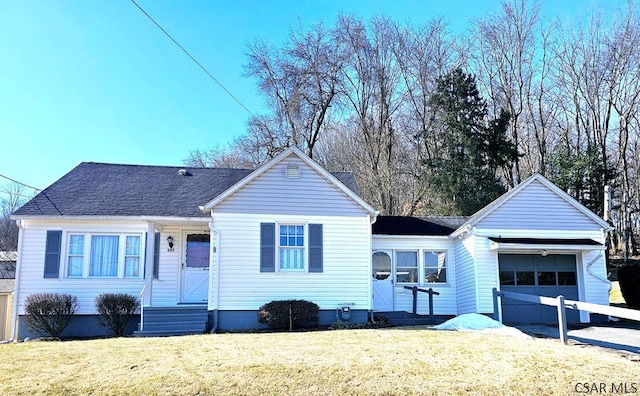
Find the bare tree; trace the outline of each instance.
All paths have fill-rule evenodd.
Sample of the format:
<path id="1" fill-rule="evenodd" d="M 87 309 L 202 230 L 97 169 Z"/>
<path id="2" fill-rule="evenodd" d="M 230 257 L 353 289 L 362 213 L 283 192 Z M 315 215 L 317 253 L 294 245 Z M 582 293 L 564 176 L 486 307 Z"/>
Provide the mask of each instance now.
<path id="1" fill-rule="evenodd" d="M 0 187 L 0 251 L 12 252 L 17 250 L 18 242 L 18 228 L 14 221 L 10 219 L 11 214 L 23 205 L 29 198 L 25 187 L 17 183 L 13 182 Z"/>
<path id="2" fill-rule="evenodd" d="M 314 147 L 323 132 L 338 93 L 344 62 L 340 41 L 320 23 L 312 27 L 307 33 L 300 27 L 295 31 L 291 31 L 289 41 L 283 48 L 277 49 L 264 42 L 255 42 L 249 48 L 249 60 L 246 67 L 247 75 L 257 79 L 259 88 L 269 101 L 272 111 L 268 122 L 257 119 L 251 121 L 254 127 L 258 124 L 260 133 L 254 135 L 264 138 L 266 142 L 278 141 L 278 145 L 282 147 L 294 145 L 304 150 L 312 158 L 314 154 Z"/>
<path id="3" fill-rule="evenodd" d="M 503 1 L 500 12 L 483 19 L 479 19 L 475 25 L 475 33 L 472 39 L 475 44 L 475 51 L 472 60 L 473 67 L 491 101 L 494 119 L 499 116 L 501 109 L 506 109 L 511 115 L 509 130 L 512 141 L 520 151 L 525 144 L 523 136 L 527 127 L 523 118 L 527 105 L 527 101 L 531 94 L 534 76 L 536 43 L 536 28 L 539 22 L 540 7 L 538 3 L 529 4 L 526 0 L 514 0 L 509 2 Z M 523 176 L 519 159 L 513 162 L 513 168 L 508 170 L 509 174 L 507 180 L 510 185 L 518 184 Z"/>

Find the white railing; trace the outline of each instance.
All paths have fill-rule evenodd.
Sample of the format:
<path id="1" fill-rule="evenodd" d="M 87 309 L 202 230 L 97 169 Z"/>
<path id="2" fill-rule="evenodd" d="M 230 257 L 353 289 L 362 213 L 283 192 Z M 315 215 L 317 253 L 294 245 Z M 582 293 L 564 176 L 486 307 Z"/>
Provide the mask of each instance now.
<path id="1" fill-rule="evenodd" d="M 561 295 L 555 298 L 511 292 L 499 291 L 493 287 L 494 318 L 502 323 L 501 311 L 499 308 L 499 297 L 535 303 L 550 306 L 556 306 L 558 313 L 558 322 L 560 337 L 560 341 L 566 344 L 568 340 L 567 335 L 566 309 L 571 309 L 632 320 L 636 321 L 640 321 L 640 311 L 636 310 L 571 300 L 567 300 Z"/>
<path id="2" fill-rule="evenodd" d="M 146 293 L 147 287 L 151 293 L 152 288 L 152 285 L 153 277 L 151 276 L 146 279 L 144 284 L 139 294 L 140 298 L 140 331 L 143 331 L 144 327 L 144 311 L 145 301 L 144 297 Z M 152 294 L 150 293 L 149 293 L 150 296 Z"/>

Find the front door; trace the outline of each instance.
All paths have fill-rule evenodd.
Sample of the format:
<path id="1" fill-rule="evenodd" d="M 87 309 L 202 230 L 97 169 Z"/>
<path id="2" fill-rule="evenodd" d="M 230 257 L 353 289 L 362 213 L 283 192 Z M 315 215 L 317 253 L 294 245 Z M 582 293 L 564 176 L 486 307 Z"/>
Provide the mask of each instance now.
<path id="1" fill-rule="evenodd" d="M 391 252 L 387 251 L 374 251 L 372 255 L 373 310 L 378 311 L 386 312 L 394 310 L 393 295 L 393 284 Z"/>
<path id="2" fill-rule="evenodd" d="M 181 302 L 186 303 L 203 303 L 208 301 L 209 269 L 210 241 L 210 235 L 207 233 L 187 233 L 183 236 L 185 242 L 183 252 L 182 273 L 182 289 Z"/>

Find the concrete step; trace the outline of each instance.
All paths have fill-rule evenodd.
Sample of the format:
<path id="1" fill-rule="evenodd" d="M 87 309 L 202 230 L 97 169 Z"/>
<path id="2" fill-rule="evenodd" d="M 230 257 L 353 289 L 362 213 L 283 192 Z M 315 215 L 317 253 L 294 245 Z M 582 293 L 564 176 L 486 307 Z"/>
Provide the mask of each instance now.
<path id="1" fill-rule="evenodd" d="M 159 330 L 187 330 L 204 331 L 206 328 L 207 322 L 205 321 L 191 322 L 193 321 L 177 322 L 144 322 L 144 329 L 152 331 Z"/>
<path id="2" fill-rule="evenodd" d="M 197 306 L 159 307 L 144 307 L 144 331 L 139 330 L 134 332 L 134 336 L 164 336 L 194 334 L 203 334 L 207 328 L 208 318 L 207 305 L 199 305 Z"/>

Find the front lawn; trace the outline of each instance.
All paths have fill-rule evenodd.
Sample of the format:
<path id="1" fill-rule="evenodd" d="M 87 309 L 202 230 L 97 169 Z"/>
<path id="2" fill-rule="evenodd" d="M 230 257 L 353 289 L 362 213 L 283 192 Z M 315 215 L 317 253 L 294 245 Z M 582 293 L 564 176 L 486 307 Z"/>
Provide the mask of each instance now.
<path id="1" fill-rule="evenodd" d="M 556 340 L 546 339 L 525 340 L 503 336 L 429 330 L 423 327 L 287 333 L 202 335 L 166 338 L 128 338 L 59 342 L 34 342 L 0 345 L 0 394 L 15 395 L 25 394 L 202 395 L 255 395 L 436 394 L 573 394 L 585 384 L 604 383 L 609 389 L 621 383 L 640 385 L 640 365 L 615 354 L 591 347 L 565 346 Z"/>

